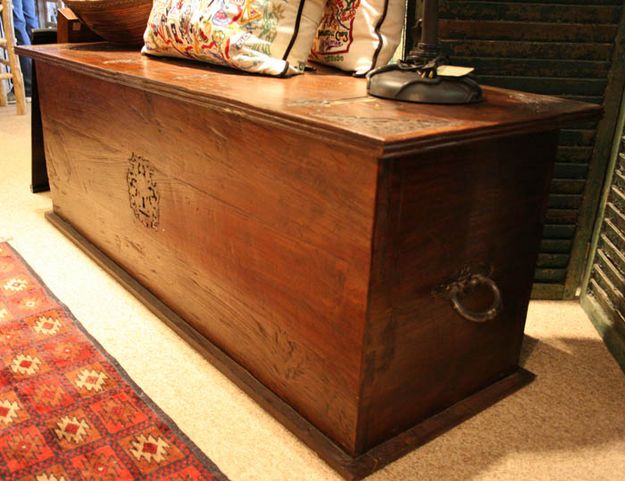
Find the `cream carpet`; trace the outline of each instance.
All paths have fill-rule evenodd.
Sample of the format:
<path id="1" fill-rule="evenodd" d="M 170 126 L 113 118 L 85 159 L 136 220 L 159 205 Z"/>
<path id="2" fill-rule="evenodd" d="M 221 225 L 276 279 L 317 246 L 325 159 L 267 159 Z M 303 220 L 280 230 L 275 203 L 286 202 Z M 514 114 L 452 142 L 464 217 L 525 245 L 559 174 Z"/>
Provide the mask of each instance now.
<path id="1" fill-rule="evenodd" d="M 30 160 L 29 117 L 14 116 L 14 106 L 0 108 L 0 238 L 9 239 L 53 291 L 145 391 L 233 481 L 253 480 L 286 481 L 337 480 L 341 479 L 314 454 L 204 360 L 43 219 L 43 213 L 52 207 L 48 194 L 30 194 Z M 625 480 L 625 376 L 612 359 L 577 302 L 532 302 L 523 357 L 524 366 L 539 376 L 533 384 L 368 478 L 372 480 L 580 480 Z"/>

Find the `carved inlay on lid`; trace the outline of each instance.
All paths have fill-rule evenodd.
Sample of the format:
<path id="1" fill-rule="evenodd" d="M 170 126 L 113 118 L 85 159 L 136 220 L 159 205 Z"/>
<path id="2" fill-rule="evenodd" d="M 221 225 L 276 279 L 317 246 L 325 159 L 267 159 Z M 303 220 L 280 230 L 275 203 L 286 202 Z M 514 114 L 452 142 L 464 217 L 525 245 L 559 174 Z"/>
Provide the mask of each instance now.
<path id="1" fill-rule="evenodd" d="M 159 196 L 156 183 L 154 180 L 154 173 L 149 161 L 133 153 L 129 161 L 127 176 L 130 206 L 136 218 L 145 226 L 150 228 L 157 229 L 159 222 Z"/>
<path id="2" fill-rule="evenodd" d="M 312 115 L 318 118 L 331 121 L 336 124 L 348 127 L 354 127 L 366 130 L 382 136 L 395 135 L 433 128 L 447 127 L 457 124 L 458 122 L 442 119 L 407 119 L 385 118 L 379 117 L 371 118 L 349 115 L 344 115 L 321 112 L 314 112 Z"/>
<path id="3" fill-rule="evenodd" d="M 307 107 L 330 106 L 338 104 L 348 103 L 352 103 L 356 101 L 365 101 L 370 100 L 370 97 L 364 96 L 358 96 L 354 97 L 348 97 L 333 99 L 298 99 L 287 102 L 286 106 L 295 108 L 300 107 Z"/>

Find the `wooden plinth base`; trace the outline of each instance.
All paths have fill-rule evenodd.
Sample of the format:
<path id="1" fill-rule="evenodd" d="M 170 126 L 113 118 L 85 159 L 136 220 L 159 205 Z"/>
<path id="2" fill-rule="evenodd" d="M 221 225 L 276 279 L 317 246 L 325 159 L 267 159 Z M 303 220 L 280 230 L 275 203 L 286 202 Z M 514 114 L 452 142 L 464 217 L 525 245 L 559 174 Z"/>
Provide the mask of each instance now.
<path id="1" fill-rule="evenodd" d="M 200 334 L 88 240 L 55 213 L 47 212 L 45 218 L 77 245 L 100 266 L 117 280 L 149 309 L 209 360 L 212 364 L 319 455 L 329 465 L 349 481 L 361 479 L 436 437 L 531 382 L 536 376 L 521 368 L 508 376 L 441 412 L 423 421 L 417 425 L 355 458 L 345 452 L 260 382 L 249 372 Z"/>

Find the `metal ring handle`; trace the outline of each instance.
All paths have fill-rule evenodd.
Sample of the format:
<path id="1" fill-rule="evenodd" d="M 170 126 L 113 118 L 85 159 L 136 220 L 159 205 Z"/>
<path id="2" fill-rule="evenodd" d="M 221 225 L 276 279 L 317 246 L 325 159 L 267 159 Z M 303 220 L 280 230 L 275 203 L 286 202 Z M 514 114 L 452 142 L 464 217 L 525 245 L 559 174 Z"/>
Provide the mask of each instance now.
<path id="1" fill-rule="evenodd" d="M 460 288 L 453 289 L 450 295 L 450 299 L 454 308 L 461 316 L 470 321 L 478 323 L 483 323 L 491 320 L 497 317 L 500 313 L 502 309 L 502 298 L 500 290 L 494 281 L 488 277 L 480 274 L 472 274 Z M 493 294 L 493 301 L 491 305 L 487 310 L 480 312 L 470 311 L 464 307 L 458 297 L 459 294 L 463 292 L 468 288 L 474 288 L 482 284 L 488 286 L 491 290 Z"/>

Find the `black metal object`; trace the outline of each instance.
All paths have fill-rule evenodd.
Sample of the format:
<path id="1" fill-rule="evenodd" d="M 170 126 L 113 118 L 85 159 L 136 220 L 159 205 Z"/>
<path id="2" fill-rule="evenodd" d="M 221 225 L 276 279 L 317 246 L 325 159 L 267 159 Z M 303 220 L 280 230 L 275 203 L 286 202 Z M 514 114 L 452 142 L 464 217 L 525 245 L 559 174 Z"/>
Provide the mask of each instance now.
<path id="1" fill-rule="evenodd" d="M 417 20 L 417 16 L 418 0 L 407 1 L 405 20 L 404 39 L 402 54 L 402 58 L 407 58 L 420 36 L 420 21 Z"/>
<path id="2" fill-rule="evenodd" d="M 33 62 L 32 106 L 31 127 L 31 144 L 32 148 L 31 163 L 31 191 L 34 193 L 49 191 L 49 182 L 47 173 L 42 124 L 38 93 L 36 74 L 36 62 Z M 39 44 L 56 43 L 56 29 L 34 29 L 32 32 L 32 44 Z"/>
<path id="3" fill-rule="evenodd" d="M 479 102 L 482 98 L 482 91 L 478 84 L 467 75 L 443 74 L 440 68 L 443 64 L 441 60 L 438 36 L 438 0 L 424 0 L 420 40 L 404 59 L 399 61 L 395 64 L 387 65 L 374 70 L 367 75 L 368 81 L 367 89 L 369 94 L 378 97 L 413 102 L 443 104 L 462 104 Z M 409 32 L 413 32 L 409 16 L 407 28 Z M 407 35 L 408 39 L 413 35 Z"/>

